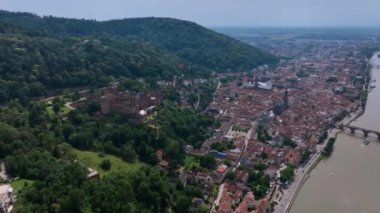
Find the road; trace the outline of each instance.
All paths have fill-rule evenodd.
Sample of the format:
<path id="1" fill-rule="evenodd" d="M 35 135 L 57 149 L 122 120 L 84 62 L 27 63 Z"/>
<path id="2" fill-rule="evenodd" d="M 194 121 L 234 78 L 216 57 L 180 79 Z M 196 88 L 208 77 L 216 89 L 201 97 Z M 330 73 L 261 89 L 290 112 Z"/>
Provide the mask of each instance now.
<path id="1" fill-rule="evenodd" d="M 242 150 L 240 155 L 239 158 L 237 165 L 234 167 L 232 171 L 235 171 L 240 165 L 240 163 L 241 159 L 245 152 L 247 148 L 249 141 L 249 140 L 252 136 L 254 129 L 254 127 L 255 125 L 253 121 L 251 124 L 251 127 L 247 133 L 246 132 L 245 138 L 245 142 L 243 150 Z"/>
<path id="2" fill-rule="evenodd" d="M 288 213 L 290 210 L 290 208 L 303 184 L 308 179 L 310 174 L 306 174 L 307 172 L 315 162 L 318 158 L 326 143 L 318 145 L 316 153 L 311 156 L 311 158 L 306 165 L 300 167 L 295 170 L 294 181 L 289 185 L 287 189 L 284 189 L 282 194 L 277 189 L 273 197 L 274 199 L 271 201 L 277 201 L 278 205 L 275 206 L 274 213 Z M 342 121 L 337 123 L 337 125 L 344 124 L 346 125 L 357 119 L 358 116 L 360 116 L 363 109 L 360 108 L 356 111 L 351 113 L 349 116 L 345 117 Z M 339 131 L 334 130 L 330 130 L 328 138 L 336 136 Z M 276 199 L 278 194 L 280 194 L 278 199 Z"/>
<path id="3" fill-rule="evenodd" d="M 288 208 L 293 199 L 295 199 L 295 198 L 305 179 L 310 175 L 306 173 L 318 158 L 320 154 L 314 154 L 309 161 L 305 166 L 302 166 L 296 169 L 294 173 L 293 182 L 288 185 L 288 188 L 283 190 L 283 194 L 278 197 L 280 198 L 276 200 L 278 204 L 276 206 L 274 210 L 274 213 L 284 213 L 288 212 Z M 282 194 L 277 190 L 275 193 L 274 198 L 276 198 L 278 193 Z"/>
<path id="4" fill-rule="evenodd" d="M 224 188 L 224 183 L 222 183 L 219 187 L 217 198 L 215 199 L 212 205 L 210 213 L 211 212 L 216 212 L 216 207 L 220 202 L 223 192 Z"/>
<path id="5" fill-rule="evenodd" d="M 195 106 L 195 110 L 197 110 L 199 106 L 200 102 L 200 93 L 198 90 L 197 95 L 197 101 Z"/>
<path id="6" fill-rule="evenodd" d="M 238 168 L 240 164 L 241 158 L 244 154 L 248 145 L 249 140 L 251 137 L 254 130 L 254 123 L 252 123 L 251 127 L 247 133 L 246 132 L 245 139 L 245 144 L 243 149 L 241 152 L 237 165 L 232 168 L 232 171 L 235 171 L 237 167 Z M 220 201 L 223 191 L 224 187 L 224 183 L 222 183 L 219 187 L 218 194 L 217 198 L 214 201 L 210 212 L 216 212 L 215 209 L 216 206 L 219 205 Z"/>
<path id="7" fill-rule="evenodd" d="M 0 174 L 1 179 L 6 180 L 8 179 L 8 177 L 6 173 L 5 166 L 5 164 L 3 163 L 0 164 L 1 169 Z"/>
<path id="8" fill-rule="evenodd" d="M 84 97 L 80 98 L 79 100 L 71 102 L 67 102 L 66 101 L 65 106 L 71 110 L 75 110 L 75 108 L 71 106 L 71 104 L 79 102 L 86 100 L 86 98 Z"/>
<path id="9" fill-rule="evenodd" d="M 298 167 L 295 171 L 294 180 L 295 181 L 291 182 L 287 189 L 284 189 L 282 195 L 279 196 L 279 199 L 276 199 L 278 191 L 275 192 L 274 199 L 271 201 L 277 201 L 278 205 L 277 204 L 274 210 L 274 213 L 289 213 L 291 206 L 295 200 L 298 193 L 306 181 L 310 177 L 310 173 L 307 173 L 315 163 L 318 159 L 324 147 L 327 143 L 323 143 L 325 144 L 318 145 L 316 152 L 311 156 L 311 158 L 306 165 Z M 335 129 L 329 131 L 328 138 L 336 136 L 340 131 Z M 339 123 L 346 123 L 348 118 Z"/>

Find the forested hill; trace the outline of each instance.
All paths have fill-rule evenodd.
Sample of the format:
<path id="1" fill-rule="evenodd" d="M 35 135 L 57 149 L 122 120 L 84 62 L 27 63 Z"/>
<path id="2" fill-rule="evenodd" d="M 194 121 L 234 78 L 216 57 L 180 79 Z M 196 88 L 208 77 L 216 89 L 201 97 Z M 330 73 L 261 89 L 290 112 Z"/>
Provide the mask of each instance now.
<path id="1" fill-rule="evenodd" d="M 0 103 L 17 98 L 20 102 L 25 103 L 32 97 L 42 96 L 46 95 L 48 91 L 59 89 L 83 86 L 100 87 L 108 85 L 113 79 L 121 76 L 130 77 L 141 77 L 157 79 L 167 79 L 178 73 L 177 64 L 182 62 L 178 57 L 166 53 L 146 43 L 135 41 L 126 40 L 122 41 L 113 39 L 103 38 L 86 38 L 70 36 L 57 36 L 33 30 L 25 29 L 0 22 Z"/>
<path id="2" fill-rule="evenodd" d="M 238 70 L 249 70 L 259 65 L 275 63 L 276 59 L 271 55 L 247 44 L 205 28 L 201 26 L 191 22 L 168 18 L 142 18 L 104 21 L 100 21 L 77 19 L 71 19 L 51 17 L 41 17 L 27 13 L 15 13 L 4 11 L 0 11 L 0 21 L 18 25 L 24 27 L 42 30 L 42 31 L 62 35 L 87 36 L 106 36 L 114 38 L 131 38 L 141 40 L 176 55 L 185 60 L 193 64 L 199 65 L 215 71 Z"/>

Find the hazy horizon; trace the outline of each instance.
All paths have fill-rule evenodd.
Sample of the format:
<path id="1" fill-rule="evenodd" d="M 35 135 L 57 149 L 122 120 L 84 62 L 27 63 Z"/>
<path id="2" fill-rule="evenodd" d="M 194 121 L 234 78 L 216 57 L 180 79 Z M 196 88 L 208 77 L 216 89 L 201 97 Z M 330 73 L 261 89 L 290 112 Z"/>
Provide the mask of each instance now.
<path id="1" fill-rule="evenodd" d="M 116 19 L 146 17 L 167 17 L 174 18 L 196 22 L 204 26 L 213 27 L 283 27 L 287 28 L 292 27 L 380 27 L 380 20 L 377 16 L 380 1 L 376 0 L 349 1 L 339 0 L 284 0 L 280 2 L 275 0 L 237 0 L 233 2 L 229 0 L 209 0 L 205 2 L 200 0 L 185 1 L 179 0 L 144 0 L 134 1 L 110 0 L 106 2 L 99 0 L 86 0 L 78 1 L 70 0 L 62 1 L 36 0 L 32 1 L 18 0 L 2 0 L 0 9 L 16 12 L 28 12 L 42 16 L 50 15 L 60 17 L 94 19 L 101 21 Z"/>

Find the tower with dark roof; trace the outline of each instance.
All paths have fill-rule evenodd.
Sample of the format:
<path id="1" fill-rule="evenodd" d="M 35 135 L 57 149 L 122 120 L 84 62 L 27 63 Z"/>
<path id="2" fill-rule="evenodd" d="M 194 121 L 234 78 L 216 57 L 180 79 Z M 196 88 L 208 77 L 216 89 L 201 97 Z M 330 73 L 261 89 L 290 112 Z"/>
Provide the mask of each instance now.
<path id="1" fill-rule="evenodd" d="M 258 76 L 255 77 L 254 88 L 256 88 L 257 90 L 259 82 Z"/>
<path id="2" fill-rule="evenodd" d="M 285 106 L 285 108 L 288 108 L 289 106 L 288 94 L 288 90 L 286 88 L 283 98 L 283 102 Z"/>

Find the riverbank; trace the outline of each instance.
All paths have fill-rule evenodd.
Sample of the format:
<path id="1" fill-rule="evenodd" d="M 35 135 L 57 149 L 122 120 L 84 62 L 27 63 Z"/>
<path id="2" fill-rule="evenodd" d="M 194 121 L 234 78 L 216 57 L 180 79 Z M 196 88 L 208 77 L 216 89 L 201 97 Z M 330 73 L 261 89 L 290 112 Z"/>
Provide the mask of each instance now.
<path id="1" fill-rule="evenodd" d="M 325 158 L 322 154 L 322 151 L 326 145 L 329 138 L 337 138 L 337 137 L 341 132 L 334 129 L 332 129 L 328 134 L 328 136 L 326 140 L 325 140 L 323 144 L 321 144 L 317 151 L 308 163 L 309 166 L 302 171 L 306 171 L 302 176 L 301 180 L 296 184 L 296 188 L 292 196 L 291 196 L 289 204 L 286 207 L 285 211 L 282 212 L 289 213 L 291 209 L 291 208 L 295 201 L 302 187 L 310 177 L 310 175 L 314 168 Z"/>
<path id="2" fill-rule="evenodd" d="M 325 157 L 321 153 L 326 145 L 329 138 L 333 138 L 337 139 L 338 135 L 342 132 L 333 128 L 329 132 L 327 138 L 321 146 L 317 150 L 317 151 L 308 163 L 307 165 L 309 165 L 306 171 L 302 176 L 300 180 L 292 183 L 292 185 L 295 185 L 295 189 L 293 193 L 291 193 L 287 199 L 290 199 L 289 203 L 285 206 L 285 211 L 274 211 L 277 212 L 282 212 L 289 213 L 301 189 L 306 182 L 310 178 L 310 174 Z M 342 125 L 348 125 L 353 122 L 359 118 L 363 115 L 365 111 L 365 107 L 361 107 L 359 102 L 357 109 L 348 115 L 341 121 L 336 124 L 337 126 Z M 369 61 L 365 70 L 372 66 L 371 61 Z M 371 82 L 372 78 L 372 68 L 370 71 L 370 76 L 368 81 Z M 364 86 L 362 91 L 369 92 L 368 87 Z"/>
<path id="3" fill-rule="evenodd" d="M 316 152 L 310 156 L 310 160 L 306 164 L 301 166 L 295 170 L 295 173 L 293 178 L 293 182 L 289 185 L 287 189 L 282 191 L 282 197 L 279 201 L 274 209 L 274 213 L 289 213 L 296 199 L 298 194 L 303 186 L 309 178 L 311 173 L 316 166 L 325 158 L 321 153 L 326 145 L 329 138 L 337 138 L 341 131 L 334 128 L 329 130 L 327 139 L 321 144 L 317 146 Z M 354 121 L 363 114 L 364 109 L 362 107 L 358 107 L 356 111 L 352 112 L 348 115 L 341 121 L 336 124 L 337 125 L 345 124 L 346 125 Z"/>
<path id="4" fill-rule="evenodd" d="M 301 191 L 301 189 L 309 178 L 311 173 L 324 158 L 323 156 L 319 154 L 319 157 L 314 160 L 313 164 L 305 174 L 304 179 L 298 187 L 294 196 L 289 204 L 288 208 L 285 212 L 287 213 L 290 212 L 291 208 L 295 202 L 299 192 Z M 356 121 L 363 116 L 366 111 L 367 102 L 365 107 L 361 107 L 359 102 L 359 104 L 357 108 L 354 112 L 352 112 L 341 121 L 341 122 L 337 123 L 337 126 L 341 124 L 348 125 Z M 366 81 L 366 84 L 370 84 L 372 82 L 372 78 L 373 70 L 372 66 L 374 62 L 371 60 L 370 62 L 369 60 L 365 71 L 366 73 L 369 66 L 370 70 L 371 69 L 369 73 L 369 77 Z M 331 129 L 328 138 L 332 137 L 337 139 L 341 132 L 342 133 L 344 132 L 343 131 L 335 129 Z M 364 86 L 362 91 L 370 92 L 369 91 L 370 87 Z M 310 191 L 307 192 L 311 193 Z M 315 179 L 314 177 L 313 180 Z"/>

